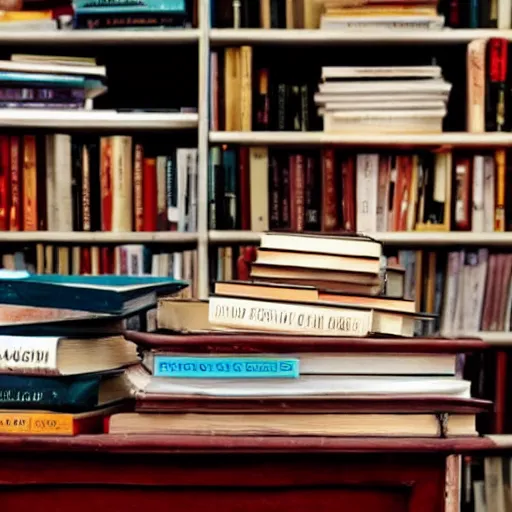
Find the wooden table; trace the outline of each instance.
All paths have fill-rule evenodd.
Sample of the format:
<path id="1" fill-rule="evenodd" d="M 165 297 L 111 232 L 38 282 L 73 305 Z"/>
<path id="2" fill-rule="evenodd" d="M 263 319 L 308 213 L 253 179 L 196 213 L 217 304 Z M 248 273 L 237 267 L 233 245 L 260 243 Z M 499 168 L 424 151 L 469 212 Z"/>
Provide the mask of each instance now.
<path id="1" fill-rule="evenodd" d="M 165 512 L 335 512 L 440 512 L 444 511 L 445 463 L 447 454 L 491 450 L 495 445 L 490 439 L 388 439 L 272 437 L 147 436 L 96 435 L 71 438 L 0 436 L 1 466 L 0 511 L 5 512 L 35 511 L 40 512 Z"/>

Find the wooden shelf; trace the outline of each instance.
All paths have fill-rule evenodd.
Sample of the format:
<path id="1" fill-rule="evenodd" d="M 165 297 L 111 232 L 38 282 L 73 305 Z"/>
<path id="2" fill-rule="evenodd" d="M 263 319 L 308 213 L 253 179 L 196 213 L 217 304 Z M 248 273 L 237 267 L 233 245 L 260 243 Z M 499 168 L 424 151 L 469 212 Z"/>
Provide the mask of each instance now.
<path id="1" fill-rule="evenodd" d="M 211 131 L 208 138 L 212 144 L 274 145 L 299 146 L 341 145 L 346 146 L 415 147 L 470 147 L 474 148 L 481 147 L 487 147 L 512 146 L 512 133 L 487 133 L 477 134 L 462 132 L 446 132 L 438 134 L 371 134 L 367 133 L 355 134 L 348 134 L 317 132 L 245 132 Z"/>
<path id="2" fill-rule="evenodd" d="M 111 30 L 77 30 L 33 31 L 18 31 L 4 30 L 0 31 L 0 45 L 43 45 L 47 46 L 70 45 L 92 46 L 97 45 L 170 45 L 197 44 L 199 39 L 199 29 L 143 30 L 130 31 L 126 30 Z"/>
<path id="3" fill-rule="evenodd" d="M 512 246 L 512 232 L 497 233 L 499 232 L 487 233 L 459 232 L 391 232 L 387 233 L 379 233 L 367 234 L 370 236 L 381 241 L 386 245 L 401 246 L 405 247 L 414 246 L 422 247 L 425 246 L 473 246 L 484 247 L 495 246 L 499 247 L 506 246 Z M 231 243 L 248 244 L 252 243 L 257 244 L 260 242 L 261 233 L 246 231 L 209 231 L 209 239 L 211 244 L 226 244 Z"/>
<path id="4" fill-rule="evenodd" d="M 480 29 L 446 29 L 439 31 L 380 31 L 362 32 L 296 29 L 292 30 L 282 29 L 212 29 L 210 33 L 210 40 L 212 45 L 236 45 L 240 44 L 261 45 L 317 45 L 321 46 L 328 45 L 362 45 L 379 43 L 388 44 L 430 44 L 435 45 L 458 44 L 465 44 L 476 39 L 487 39 L 493 37 L 498 37 L 512 40 L 512 30 Z"/>
<path id="5" fill-rule="evenodd" d="M 471 338 L 476 336 L 488 344 L 492 346 L 512 346 L 512 332 L 502 332 L 484 331 L 479 332 L 469 333 L 465 333 L 463 335 Z"/>
<path id="6" fill-rule="evenodd" d="M 107 130 L 113 129 L 126 130 L 174 130 L 196 128 L 198 124 L 198 113 L 124 113 L 108 110 L 68 110 L 46 109 L 0 109 L 0 126 L 60 129 L 84 129 Z"/>
<path id="7" fill-rule="evenodd" d="M 153 243 L 175 245 L 193 245 L 197 243 L 198 237 L 196 233 L 162 232 L 128 232 L 124 233 L 118 232 L 61 232 L 39 231 L 5 231 L 0 233 L 0 243 L 59 243 L 67 245 L 80 244 L 151 244 Z"/>
<path id="8" fill-rule="evenodd" d="M 495 449 L 495 444 L 489 439 L 479 437 L 438 439 L 432 438 L 410 438 L 324 437 L 270 436 L 266 437 L 256 436 L 219 436 L 150 434 L 146 435 L 87 435 L 71 437 L 0 435 L 0 452 L 59 452 L 74 453 L 81 452 L 96 453 L 100 458 L 103 453 L 182 453 L 187 452 L 206 453 L 210 452 L 261 453 L 292 452 L 297 451 L 315 453 L 468 453 Z"/>

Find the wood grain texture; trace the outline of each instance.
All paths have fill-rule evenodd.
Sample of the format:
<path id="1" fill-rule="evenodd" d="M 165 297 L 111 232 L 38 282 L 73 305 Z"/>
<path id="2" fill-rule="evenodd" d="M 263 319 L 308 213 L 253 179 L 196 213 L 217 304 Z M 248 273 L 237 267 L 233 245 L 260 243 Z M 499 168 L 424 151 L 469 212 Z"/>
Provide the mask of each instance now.
<path id="1" fill-rule="evenodd" d="M 4 435 L 0 436 L 0 452 L 5 456 L 12 451 L 18 455 L 25 453 L 52 453 L 59 454 L 63 452 L 70 454 L 85 453 L 107 454 L 114 453 L 141 454 L 168 453 L 275 453 L 284 452 L 289 453 L 299 451 L 303 453 L 397 453 L 437 453 L 441 454 L 458 453 L 468 453 L 495 450 L 497 445 L 491 439 L 479 437 L 438 439 L 430 438 L 392 438 L 345 437 L 341 438 L 307 437 L 205 436 L 133 435 L 108 434 L 104 435 L 83 435 L 70 438 L 46 436 L 28 436 Z"/>
<path id="2" fill-rule="evenodd" d="M 255 353 L 318 352 L 361 352 L 444 353 L 459 353 L 485 350 L 489 348 L 488 344 L 479 339 L 419 338 L 353 338 L 277 335 L 242 333 L 217 333 L 213 332 L 197 334 L 145 333 L 133 331 L 126 331 L 124 336 L 145 348 L 196 353 L 200 353 L 205 351 L 222 353 L 235 352 Z"/>

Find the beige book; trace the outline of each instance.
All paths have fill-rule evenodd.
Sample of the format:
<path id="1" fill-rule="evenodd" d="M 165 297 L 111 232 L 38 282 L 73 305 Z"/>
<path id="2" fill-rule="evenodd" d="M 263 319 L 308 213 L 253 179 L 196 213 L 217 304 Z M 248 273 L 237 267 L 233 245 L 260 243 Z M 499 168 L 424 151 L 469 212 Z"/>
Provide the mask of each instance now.
<path id="1" fill-rule="evenodd" d="M 111 416 L 109 433 L 114 434 L 160 433 L 165 434 L 222 435 L 314 436 L 344 436 L 425 437 L 458 436 L 476 436 L 475 415 L 449 415 L 445 429 L 435 414 L 215 414 L 173 413 L 159 414 L 121 413 Z"/>
<path id="2" fill-rule="evenodd" d="M 250 157 L 249 165 L 250 181 L 251 185 L 250 190 L 251 222 L 251 230 L 257 232 L 263 232 L 269 230 L 269 219 L 268 212 L 269 210 L 268 197 L 269 184 L 268 179 L 268 147 L 251 147 L 249 151 Z"/>
<path id="3" fill-rule="evenodd" d="M 236 330 L 326 336 L 355 337 L 364 337 L 374 333 L 378 334 L 402 336 L 414 336 L 415 316 L 352 305 L 348 306 L 329 303 L 288 303 L 266 300 L 260 300 L 219 296 L 211 296 L 209 300 L 209 321 L 216 330 Z"/>
<path id="4" fill-rule="evenodd" d="M 467 131 L 475 133 L 480 133 L 485 132 L 485 94 L 486 72 L 486 52 L 487 40 L 483 39 L 479 39 L 469 42 L 467 52 Z"/>

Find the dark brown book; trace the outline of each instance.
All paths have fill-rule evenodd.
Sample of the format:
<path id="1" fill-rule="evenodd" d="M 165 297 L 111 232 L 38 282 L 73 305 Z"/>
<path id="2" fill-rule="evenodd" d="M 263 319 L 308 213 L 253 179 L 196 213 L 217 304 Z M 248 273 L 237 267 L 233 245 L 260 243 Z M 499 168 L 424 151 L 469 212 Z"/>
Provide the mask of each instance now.
<path id="1" fill-rule="evenodd" d="M 306 352 L 384 352 L 429 353 L 460 353 L 481 351 L 489 348 L 488 344 L 477 338 L 422 338 L 418 337 L 410 338 L 351 338 L 304 336 L 269 334 L 212 332 L 184 335 L 169 333 L 146 333 L 126 330 L 125 337 L 144 348 L 191 352 L 196 353 L 203 351 L 206 346 L 210 352 L 237 353 L 283 353 Z"/>

